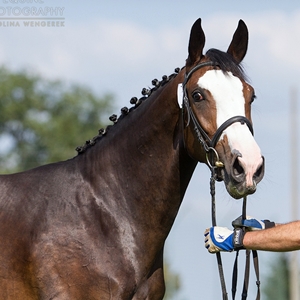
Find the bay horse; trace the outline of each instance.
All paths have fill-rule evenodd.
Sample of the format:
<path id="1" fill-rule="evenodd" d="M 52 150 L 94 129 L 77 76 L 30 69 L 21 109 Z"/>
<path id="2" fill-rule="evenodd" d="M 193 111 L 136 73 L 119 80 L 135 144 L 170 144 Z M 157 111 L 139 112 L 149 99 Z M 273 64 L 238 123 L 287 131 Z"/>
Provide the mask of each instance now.
<path id="1" fill-rule="evenodd" d="M 144 98 L 131 100 L 134 104 L 131 109 L 123 108 L 120 116 L 110 118 L 114 123 L 78 149 L 78 155 L 71 159 L 0 177 L 0 299 L 13 300 L 40 299 L 102 299 L 163 299 L 165 288 L 163 270 L 163 254 L 164 244 L 175 218 L 196 165 L 201 162 L 213 167 L 217 155 L 219 164 L 216 175 L 219 180 L 223 180 L 230 195 L 237 199 L 254 192 L 264 173 L 264 159 L 251 131 L 251 103 L 254 98 L 254 90 L 247 82 L 240 63 L 246 54 L 248 43 L 248 29 L 241 19 L 226 53 L 212 48 L 203 54 L 205 36 L 199 18 L 191 28 L 186 65 L 169 77 L 165 76 L 162 81 L 154 80 L 152 89 L 143 90 Z M 183 93 L 182 109 L 178 104 L 177 97 Z"/>

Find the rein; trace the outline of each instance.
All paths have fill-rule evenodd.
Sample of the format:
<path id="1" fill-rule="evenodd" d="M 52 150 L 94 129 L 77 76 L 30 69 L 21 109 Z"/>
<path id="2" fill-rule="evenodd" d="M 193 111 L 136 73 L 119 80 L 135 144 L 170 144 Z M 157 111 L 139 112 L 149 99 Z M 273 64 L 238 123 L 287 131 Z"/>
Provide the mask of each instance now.
<path id="1" fill-rule="evenodd" d="M 185 76 L 185 78 L 182 84 L 183 95 L 182 104 L 182 116 L 184 119 L 184 113 L 186 110 L 188 118 L 186 127 L 193 123 L 193 128 L 199 142 L 205 151 L 208 165 L 211 171 L 210 185 L 211 201 L 212 226 L 216 226 L 216 216 L 215 193 L 216 169 L 224 167 L 224 164 L 219 160 L 219 156 L 215 148 L 216 145 L 224 130 L 234 123 L 239 122 L 247 125 L 251 133 L 253 134 L 253 128 L 251 123 L 245 116 L 234 116 L 225 121 L 217 130 L 211 139 L 209 137 L 198 121 L 191 107 L 187 93 L 186 84 L 196 70 L 207 66 L 218 67 L 218 65 L 210 61 L 199 64 L 190 70 Z M 228 300 L 222 262 L 221 257 L 221 253 L 217 251 L 216 255 L 222 292 L 223 300 Z M 250 250 L 246 250 L 246 260 L 244 280 L 242 295 L 242 300 L 246 300 L 247 296 L 250 268 Z M 257 279 L 256 283 L 258 288 L 256 300 L 260 300 L 260 289 L 259 272 L 257 250 L 252 250 L 255 271 Z M 232 283 L 232 299 L 234 300 L 236 291 L 237 279 L 238 272 L 237 272 L 239 249 L 236 253 L 236 257 L 233 270 Z M 243 202 L 242 219 L 246 219 L 246 198 L 245 196 Z M 214 164 L 211 159 L 213 153 L 216 159 Z"/>
<path id="2" fill-rule="evenodd" d="M 217 226 L 216 222 L 215 193 L 215 180 L 216 182 L 215 170 L 217 166 L 211 168 L 210 188 L 211 198 L 211 208 L 212 222 L 212 226 Z M 246 258 L 244 276 L 244 280 L 242 293 L 241 298 L 243 300 L 247 300 L 249 280 L 250 270 L 250 254 L 251 250 L 246 249 Z M 221 253 L 217 251 L 216 255 L 218 267 L 221 286 L 222 292 L 223 300 L 228 300 L 228 298 L 224 276 L 223 267 L 221 257 Z M 232 294 L 232 299 L 235 300 L 237 282 L 238 274 L 238 264 L 239 250 L 236 251 L 236 256 L 233 268 L 232 279 L 232 286 L 231 290 Z M 253 262 L 256 277 L 257 293 L 256 300 L 260 300 L 260 288 L 259 271 L 258 254 L 256 250 L 252 250 Z M 243 199 L 242 218 L 244 221 L 246 218 L 246 208 L 247 198 L 246 195 Z M 245 230 L 244 226 L 242 230 Z"/>

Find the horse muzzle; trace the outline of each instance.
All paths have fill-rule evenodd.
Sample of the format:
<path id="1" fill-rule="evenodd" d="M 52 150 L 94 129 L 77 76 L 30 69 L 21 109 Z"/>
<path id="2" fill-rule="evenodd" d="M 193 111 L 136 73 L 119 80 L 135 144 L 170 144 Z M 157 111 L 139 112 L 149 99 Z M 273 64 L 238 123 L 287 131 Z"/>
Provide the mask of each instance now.
<path id="1" fill-rule="evenodd" d="M 262 179 L 264 175 L 265 163 L 264 157 L 262 155 L 260 160 L 255 163 L 248 165 L 243 160 L 240 154 L 234 154 L 232 158 L 231 164 L 221 169 L 217 172 L 217 179 L 224 181 L 226 188 L 228 192 L 233 198 L 238 199 L 254 193 L 256 190 L 257 185 Z"/>

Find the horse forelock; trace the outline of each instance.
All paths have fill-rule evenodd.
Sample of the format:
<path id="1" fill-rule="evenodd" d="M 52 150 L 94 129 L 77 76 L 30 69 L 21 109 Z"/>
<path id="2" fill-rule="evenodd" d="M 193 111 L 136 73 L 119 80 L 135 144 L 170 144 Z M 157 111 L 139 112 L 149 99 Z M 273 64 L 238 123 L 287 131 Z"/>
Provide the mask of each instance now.
<path id="1" fill-rule="evenodd" d="M 80 154 L 84 153 L 90 147 L 95 145 L 97 141 L 101 140 L 108 132 L 112 126 L 114 126 L 122 119 L 132 111 L 136 109 L 156 91 L 167 84 L 169 81 L 177 76 L 181 69 L 182 68 L 176 68 L 174 73 L 168 76 L 163 74 L 162 79 L 163 80 L 153 79 L 151 83 L 152 83 L 153 87 L 143 88 L 141 92 L 142 96 L 141 98 L 133 97 L 131 98 L 130 102 L 133 106 L 131 108 L 125 107 L 121 108 L 121 113 L 118 118 L 118 116 L 114 114 L 109 118 L 113 123 L 113 125 L 109 125 L 105 128 L 101 128 L 98 135 L 97 135 L 91 139 L 86 141 L 84 145 L 76 147 L 76 151 Z"/>
<path id="2" fill-rule="evenodd" d="M 211 61 L 216 65 L 224 72 L 230 72 L 235 76 L 236 76 L 246 81 L 247 81 L 247 77 L 244 70 L 242 65 L 235 60 L 232 55 L 226 52 L 221 51 L 217 49 L 212 48 L 207 51 L 205 55 Z"/>

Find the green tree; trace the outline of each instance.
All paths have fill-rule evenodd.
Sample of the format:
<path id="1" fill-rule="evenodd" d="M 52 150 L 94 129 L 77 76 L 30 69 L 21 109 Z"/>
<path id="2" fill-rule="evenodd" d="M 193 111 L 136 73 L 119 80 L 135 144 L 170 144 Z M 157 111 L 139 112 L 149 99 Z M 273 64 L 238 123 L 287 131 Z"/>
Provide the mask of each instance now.
<path id="1" fill-rule="evenodd" d="M 97 134 L 97 130 L 105 125 L 104 118 L 109 122 L 107 117 L 112 108 L 112 96 L 97 97 L 89 88 L 78 85 L 69 85 L 59 81 L 51 81 L 35 74 L 31 74 L 26 71 L 12 72 L 4 67 L 0 67 L 0 169 L 1 173 L 20 171 L 48 163 L 67 159 L 76 155 L 75 148 Z"/>
<path id="2" fill-rule="evenodd" d="M 268 277 L 264 281 L 266 284 L 262 291 L 265 297 L 263 298 L 266 300 L 286 300 L 290 299 L 289 290 L 289 263 L 288 258 L 286 253 L 282 253 L 278 255 L 277 259 L 274 260 L 270 266 L 270 271 Z"/>
<path id="3" fill-rule="evenodd" d="M 175 295 L 176 295 L 180 288 L 180 279 L 179 275 L 175 273 L 171 270 L 169 265 L 167 261 L 164 265 L 164 273 L 166 284 L 166 290 L 164 298 L 164 300 L 172 300 Z"/>

